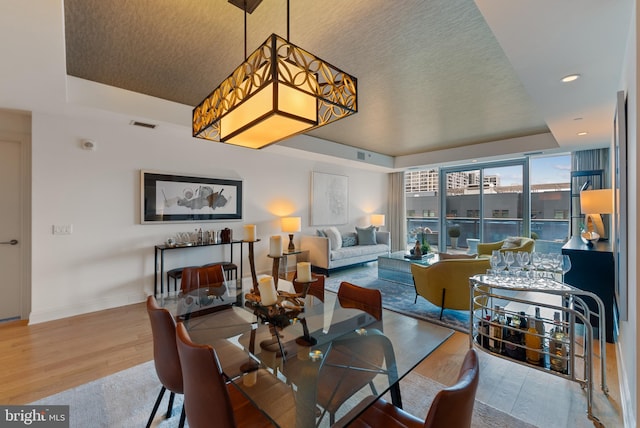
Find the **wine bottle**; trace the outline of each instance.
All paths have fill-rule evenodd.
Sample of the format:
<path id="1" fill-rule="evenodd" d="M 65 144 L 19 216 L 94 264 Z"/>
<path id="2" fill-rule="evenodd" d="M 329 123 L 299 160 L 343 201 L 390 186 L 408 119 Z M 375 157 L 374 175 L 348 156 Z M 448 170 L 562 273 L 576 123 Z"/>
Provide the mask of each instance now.
<path id="1" fill-rule="evenodd" d="M 502 348 L 503 328 L 504 320 L 502 314 L 502 309 L 499 305 L 495 305 L 493 317 L 490 324 L 489 343 L 489 349 L 493 352 L 498 354 L 502 353 Z"/>
<path id="2" fill-rule="evenodd" d="M 560 320 L 560 312 L 554 312 L 554 326 L 550 333 L 549 342 L 550 366 L 552 370 L 565 374 L 567 373 L 568 362 L 566 358 L 568 353 L 568 340 L 562 324 Z"/>
<path id="3" fill-rule="evenodd" d="M 546 356 L 545 352 L 546 346 L 545 323 L 541 316 L 541 311 L 540 307 L 535 307 L 535 328 L 537 333 L 540 340 L 540 365 L 546 367 Z"/>

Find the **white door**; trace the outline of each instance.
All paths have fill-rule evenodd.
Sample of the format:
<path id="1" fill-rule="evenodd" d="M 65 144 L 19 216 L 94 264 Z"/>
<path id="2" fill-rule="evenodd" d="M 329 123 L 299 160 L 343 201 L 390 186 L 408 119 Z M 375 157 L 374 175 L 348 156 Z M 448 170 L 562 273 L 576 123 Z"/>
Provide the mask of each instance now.
<path id="1" fill-rule="evenodd" d="M 21 141 L 0 140 L 0 321 L 11 319 L 19 319 L 21 315 L 22 302 L 21 263 L 21 206 L 22 200 L 19 193 L 26 190 L 21 188 Z"/>

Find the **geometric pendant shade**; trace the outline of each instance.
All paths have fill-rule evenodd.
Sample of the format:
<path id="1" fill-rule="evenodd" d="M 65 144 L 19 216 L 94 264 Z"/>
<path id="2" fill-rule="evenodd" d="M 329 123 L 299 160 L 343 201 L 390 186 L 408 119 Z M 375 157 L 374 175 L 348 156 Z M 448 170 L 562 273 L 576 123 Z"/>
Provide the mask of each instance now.
<path id="1" fill-rule="evenodd" d="M 340 70 L 273 33 L 258 49 L 248 56 L 242 64 L 193 110 L 192 125 L 194 137 L 256 149 L 262 148 L 297 134 L 303 133 L 351 115 L 357 112 L 357 79 Z"/>

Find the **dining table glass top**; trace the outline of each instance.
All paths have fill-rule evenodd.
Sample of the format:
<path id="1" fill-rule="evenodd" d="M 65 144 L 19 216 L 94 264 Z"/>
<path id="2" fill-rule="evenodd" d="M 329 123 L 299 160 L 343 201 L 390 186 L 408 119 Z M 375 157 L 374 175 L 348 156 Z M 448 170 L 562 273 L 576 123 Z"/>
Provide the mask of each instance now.
<path id="1" fill-rule="evenodd" d="M 210 344 L 215 350 L 225 376 L 279 427 L 315 427 L 347 424 L 368 403 L 389 392 L 393 403 L 401 405 L 399 381 L 454 332 L 450 329 L 386 310 L 380 321 L 365 311 L 353 308 L 335 294 L 326 291 L 324 301 L 310 295 L 305 296 L 281 291 L 278 304 L 266 307 L 251 299 L 246 290 L 237 289 L 234 282 L 225 286 L 226 290 L 222 295 L 210 289 L 194 290 L 187 296 L 178 297 L 175 313 L 177 320 L 184 322 L 194 343 Z"/>

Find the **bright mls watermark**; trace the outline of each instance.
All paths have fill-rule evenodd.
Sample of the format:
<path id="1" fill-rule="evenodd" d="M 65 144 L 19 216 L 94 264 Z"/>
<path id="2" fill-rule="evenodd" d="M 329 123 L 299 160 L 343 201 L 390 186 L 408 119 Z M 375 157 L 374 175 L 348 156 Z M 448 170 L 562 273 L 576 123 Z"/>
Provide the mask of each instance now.
<path id="1" fill-rule="evenodd" d="M 0 428 L 25 427 L 50 428 L 69 428 L 69 405 L 57 405 L 43 406 L 35 405 L 13 406 L 0 406 Z"/>

